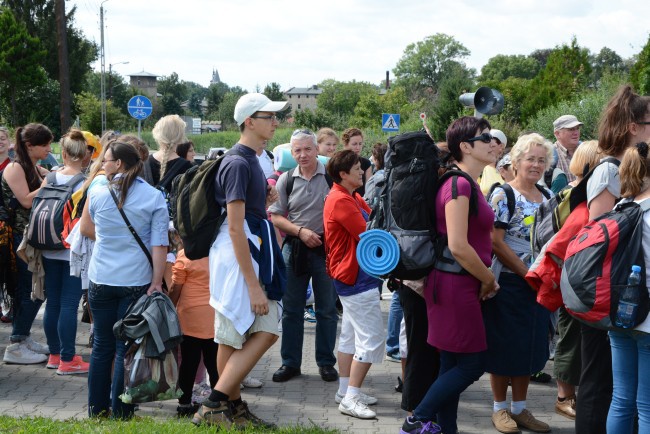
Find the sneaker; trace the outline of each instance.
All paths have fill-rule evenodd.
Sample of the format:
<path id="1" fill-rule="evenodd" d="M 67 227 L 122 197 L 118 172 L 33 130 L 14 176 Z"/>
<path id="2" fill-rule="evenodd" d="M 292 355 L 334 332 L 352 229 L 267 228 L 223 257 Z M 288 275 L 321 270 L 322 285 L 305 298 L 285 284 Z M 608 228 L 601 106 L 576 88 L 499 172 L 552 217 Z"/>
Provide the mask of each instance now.
<path id="1" fill-rule="evenodd" d="M 401 358 L 398 352 L 394 353 L 387 353 L 385 357 L 385 360 L 392 362 L 399 363 L 401 363 Z"/>
<path id="2" fill-rule="evenodd" d="M 25 341 L 11 344 L 6 348 L 3 359 L 4 363 L 19 364 L 23 365 L 30 364 L 37 364 L 42 363 L 48 360 L 48 355 L 37 353 L 29 349 Z"/>
<path id="3" fill-rule="evenodd" d="M 362 419 L 372 419 L 376 417 L 376 413 L 367 407 L 369 406 L 362 402 L 360 395 L 356 395 L 350 398 L 346 398 L 341 401 L 338 408 L 341 413 L 354 417 Z"/>
<path id="4" fill-rule="evenodd" d="M 569 418 L 567 419 L 575 420 L 576 416 L 576 398 L 575 393 L 574 395 L 567 397 L 562 401 L 556 400 L 555 407 L 555 412 L 563 416 Z"/>
<path id="5" fill-rule="evenodd" d="M 437 424 L 433 422 L 424 422 L 413 419 L 413 416 L 408 416 L 405 421 L 400 430 L 400 434 L 437 434 L 442 432 L 441 427 Z"/>
<path id="6" fill-rule="evenodd" d="M 396 392 L 401 393 L 403 392 L 403 382 L 402 380 L 398 375 L 397 380 L 397 384 L 394 388 Z"/>
<path id="7" fill-rule="evenodd" d="M 248 407 L 246 401 L 242 401 L 239 405 L 231 407 L 232 417 L 232 423 L 238 427 L 245 427 L 250 425 L 254 428 L 272 429 L 277 427 L 275 424 L 267 422 L 258 417 L 251 412 Z"/>
<path id="8" fill-rule="evenodd" d="M 232 426 L 233 422 L 232 417 L 232 413 L 229 405 L 227 401 L 213 402 L 206 399 L 203 404 L 195 414 L 192 419 L 192 423 L 197 426 L 199 426 L 204 423 L 211 426 L 219 426 L 228 429 Z"/>
<path id="9" fill-rule="evenodd" d="M 241 385 L 244 387 L 249 388 L 260 388 L 263 386 L 263 382 L 260 380 L 256 378 L 249 376 L 248 376 L 242 381 Z"/>
<path id="10" fill-rule="evenodd" d="M 189 403 L 191 404 L 179 404 L 176 409 L 178 418 L 192 417 L 198 410 L 200 406 L 197 404 Z"/>
<path id="11" fill-rule="evenodd" d="M 47 355 L 50 354 L 49 348 L 48 346 L 33 340 L 31 336 L 28 336 L 24 341 L 27 345 L 28 348 L 32 351 L 36 353 L 43 354 Z"/>
<path id="12" fill-rule="evenodd" d="M 495 427 L 499 432 L 506 433 L 519 433 L 520 431 L 518 427 L 516 422 L 512 418 L 510 412 L 506 409 L 502 409 L 492 414 L 492 422 Z"/>
<path id="13" fill-rule="evenodd" d="M 359 396 L 359 400 L 366 405 L 373 405 L 377 404 L 378 400 L 375 397 L 367 395 L 361 392 L 358 396 Z M 342 395 L 337 391 L 336 395 L 335 396 L 335 402 L 340 404 L 343 400 L 345 396 L 346 395 Z"/>
<path id="14" fill-rule="evenodd" d="M 511 417 L 517 424 L 517 425 L 532 431 L 542 433 L 546 433 L 552 431 L 549 425 L 543 422 L 536 419 L 528 409 L 524 409 L 521 413 L 517 415 L 511 413 Z"/>
<path id="15" fill-rule="evenodd" d="M 304 311 L 304 320 L 307 322 L 312 323 L 316 323 L 316 317 L 313 308 L 306 308 Z"/>
<path id="16" fill-rule="evenodd" d="M 61 360 L 60 359 L 60 355 L 58 354 L 51 354 L 49 356 L 46 368 L 51 369 L 58 369 Z"/>
<path id="17" fill-rule="evenodd" d="M 75 355 L 72 360 L 68 362 L 61 360 L 57 372 L 58 375 L 69 375 L 84 374 L 88 373 L 89 369 L 89 363 L 83 361 L 80 355 Z"/>
<path id="18" fill-rule="evenodd" d="M 530 381 L 536 382 L 539 383 L 547 383 L 551 382 L 552 378 L 552 376 L 542 371 L 540 371 L 530 376 Z"/>
<path id="19" fill-rule="evenodd" d="M 11 309 L 5 314 L 4 314 L 0 317 L 0 321 L 4 323 L 12 323 L 13 319 L 13 313 Z"/>

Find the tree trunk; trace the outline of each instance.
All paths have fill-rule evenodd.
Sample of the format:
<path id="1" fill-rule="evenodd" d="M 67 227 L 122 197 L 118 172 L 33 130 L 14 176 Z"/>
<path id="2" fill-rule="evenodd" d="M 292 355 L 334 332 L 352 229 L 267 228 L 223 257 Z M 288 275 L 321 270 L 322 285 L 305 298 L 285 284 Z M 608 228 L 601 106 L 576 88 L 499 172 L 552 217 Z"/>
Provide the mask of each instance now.
<path id="1" fill-rule="evenodd" d="M 65 0 L 56 0 L 55 7 L 57 35 L 58 58 L 59 68 L 60 98 L 60 112 L 61 134 L 65 134 L 71 126 L 71 106 L 70 81 L 67 40 L 67 31 L 65 11 Z"/>

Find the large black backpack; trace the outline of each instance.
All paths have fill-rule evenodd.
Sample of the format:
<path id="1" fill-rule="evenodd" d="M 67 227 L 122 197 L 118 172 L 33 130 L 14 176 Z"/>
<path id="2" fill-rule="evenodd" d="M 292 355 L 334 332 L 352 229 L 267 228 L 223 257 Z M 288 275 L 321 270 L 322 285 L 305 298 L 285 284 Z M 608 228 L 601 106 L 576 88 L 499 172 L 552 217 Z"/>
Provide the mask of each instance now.
<path id="1" fill-rule="evenodd" d="M 418 131 L 401 134 L 390 138 L 385 158 L 385 183 L 378 200 L 373 208 L 368 225 L 368 229 L 382 229 L 388 231 L 396 238 L 400 248 L 400 259 L 397 266 L 388 276 L 398 279 L 415 280 L 425 276 L 435 267 L 444 271 L 462 274 L 464 270 L 458 266 L 446 247 L 446 237 L 438 236 L 435 227 L 436 223 L 435 200 L 437 189 L 448 178 L 455 178 L 454 187 L 458 176 L 468 179 L 473 187 L 470 202 L 470 214 L 477 210 L 477 193 L 474 181 L 465 173 L 456 169 L 447 170 L 443 175 L 439 176 L 439 170 L 445 167 L 435 143 L 425 131 Z"/>

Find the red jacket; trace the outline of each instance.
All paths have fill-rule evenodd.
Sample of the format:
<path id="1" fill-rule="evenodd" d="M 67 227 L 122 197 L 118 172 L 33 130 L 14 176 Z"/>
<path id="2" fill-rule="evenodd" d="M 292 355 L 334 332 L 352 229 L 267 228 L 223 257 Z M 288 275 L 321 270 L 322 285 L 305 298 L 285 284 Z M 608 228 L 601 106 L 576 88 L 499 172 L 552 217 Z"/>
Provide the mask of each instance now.
<path id="1" fill-rule="evenodd" d="M 323 215 L 325 244 L 327 255 L 327 267 L 329 276 L 351 286 L 356 283 L 359 267 L 356 257 L 356 247 L 360 239 L 360 234 L 366 230 L 366 221 L 360 209 L 369 214 L 371 210 L 361 196 L 355 192 L 353 196 L 343 187 L 335 182 L 325 200 Z"/>

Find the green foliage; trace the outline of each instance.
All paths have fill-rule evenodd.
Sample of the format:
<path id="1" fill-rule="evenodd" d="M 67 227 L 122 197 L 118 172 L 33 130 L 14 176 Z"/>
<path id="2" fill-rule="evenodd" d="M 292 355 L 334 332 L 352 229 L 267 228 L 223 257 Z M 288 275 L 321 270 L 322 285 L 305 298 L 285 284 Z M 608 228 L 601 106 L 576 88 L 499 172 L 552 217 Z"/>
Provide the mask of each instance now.
<path id="1" fill-rule="evenodd" d="M 533 57 L 521 55 L 496 55 L 488 60 L 488 62 L 481 70 L 481 75 L 479 79 L 479 83 L 505 80 L 511 77 L 525 79 L 531 79 L 535 77 L 541 69 L 540 62 Z"/>
<path id="2" fill-rule="evenodd" d="M 344 130 L 349 125 L 347 117 L 327 111 L 319 107 L 314 110 L 310 109 L 299 110 L 294 113 L 294 126 L 308 128 L 314 131 L 324 127 L 329 127 L 336 130 Z"/>
<path id="3" fill-rule="evenodd" d="M 106 74 L 106 99 L 112 101 L 112 105 L 120 110 L 123 114 L 128 115 L 127 104 L 130 98 L 138 93 L 136 89 L 128 85 L 122 76 L 112 71 Z M 101 97 L 101 73 L 94 71 L 87 75 L 86 83 L 84 87 L 84 91 L 92 94 L 99 100 Z"/>
<path id="4" fill-rule="evenodd" d="M 642 95 L 646 95 L 650 94 L 650 35 L 647 42 L 642 50 L 639 54 L 636 62 L 632 67 L 630 71 L 630 81 L 637 92 Z"/>
<path id="5" fill-rule="evenodd" d="M 499 82 L 489 82 L 482 84 L 498 90 L 504 95 L 504 109 L 500 114 L 495 117 L 505 124 L 519 125 L 521 117 L 521 110 L 530 94 L 530 88 L 532 80 L 521 78 L 511 77 Z"/>
<path id="6" fill-rule="evenodd" d="M 41 47 L 38 38 L 30 36 L 25 25 L 17 20 L 9 9 L 2 7 L 0 11 L 0 57 L 0 97 L 3 107 L 2 114 L 11 125 L 25 124 L 28 118 L 27 108 L 17 103 L 20 95 L 45 83 L 46 75 L 41 66 L 46 53 Z"/>
<path id="7" fill-rule="evenodd" d="M 592 56 L 591 60 L 592 66 L 592 72 L 591 83 L 597 85 L 605 73 L 617 73 L 625 71 L 626 67 L 625 63 L 621 57 L 614 51 L 604 46 L 597 55 Z"/>
<path id="8" fill-rule="evenodd" d="M 162 106 L 162 116 L 173 114 L 182 114 L 183 112 L 181 105 L 187 98 L 189 93 L 186 87 L 179 79 L 178 73 L 173 72 L 170 76 L 164 76 L 157 81 L 157 92 L 163 95 L 161 100 Z"/>
<path id="9" fill-rule="evenodd" d="M 412 104 L 409 104 L 404 88 L 400 87 L 394 87 L 381 96 L 376 92 L 364 94 L 360 99 L 354 110 L 354 114 L 349 120 L 349 125 L 353 125 L 359 128 L 375 128 L 380 125 L 383 113 L 395 113 L 400 114 L 401 119 L 401 123 L 407 122 L 416 110 Z"/>
<path id="10" fill-rule="evenodd" d="M 240 88 L 235 88 L 235 91 L 230 91 L 224 95 L 223 99 L 219 107 L 217 114 L 218 120 L 221 120 L 223 128 L 228 128 L 237 129 L 238 127 L 234 119 L 234 110 L 237 102 L 241 96 L 246 93 Z"/>
<path id="11" fill-rule="evenodd" d="M 206 96 L 208 104 L 208 109 L 209 117 L 215 117 L 211 114 L 216 114 L 218 110 L 219 106 L 225 95 L 229 90 L 228 85 L 222 82 L 219 83 L 211 84 L 208 89 L 207 95 Z"/>
<path id="12" fill-rule="evenodd" d="M 546 66 L 549 55 L 555 50 L 551 49 L 536 49 L 528 56 L 538 61 L 542 69 Z"/>
<path id="13" fill-rule="evenodd" d="M 83 92 L 76 96 L 77 103 L 79 111 L 80 125 L 83 130 L 87 130 L 99 135 L 101 131 L 101 100 L 94 95 L 88 92 Z M 113 105 L 111 100 L 106 100 L 106 121 L 107 129 L 112 130 L 123 130 L 129 127 L 129 118 L 117 108 Z"/>
<path id="14" fill-rule="evenodd" d="M 280 86 L 280 84 L 276 82 L 273 82 L 266 85 L 262 93 L 267 96 L 270 100 L 275 101 L 281 101 L 286 100 Z M 277 117 L 281 121 L 285 120 L 290 112 L 289 110 L 284 110 L 286 111 L 276 113 Z"/>
<path id="15" fill-rule="evenodd" d="M 348 117 L 352 115 L 356 106 L 363 95 L 377 92 L 377 87 L 367 82 L 358 82 L 354 80 L 349 82 L 341 82 L 333 80 L 325 80 L 319 86 L 323 91 L 317 98 L 318 108 L 339 116 Z"/>
<path id="16" fill-rule="evenodd" d="M 408 93 L 416 93 L 423 89 L 430 88 L 436 93 L 444 76 L 448 75 L 447 71 L 451 65 L 464 65 L 461 60 L 470 55 L 470 51 L 463 45 L 451 36 L 441 33 L 426 37 L 423 41 L 409 44 L 393 70 L 397 84 L 404 87 Z"/>

